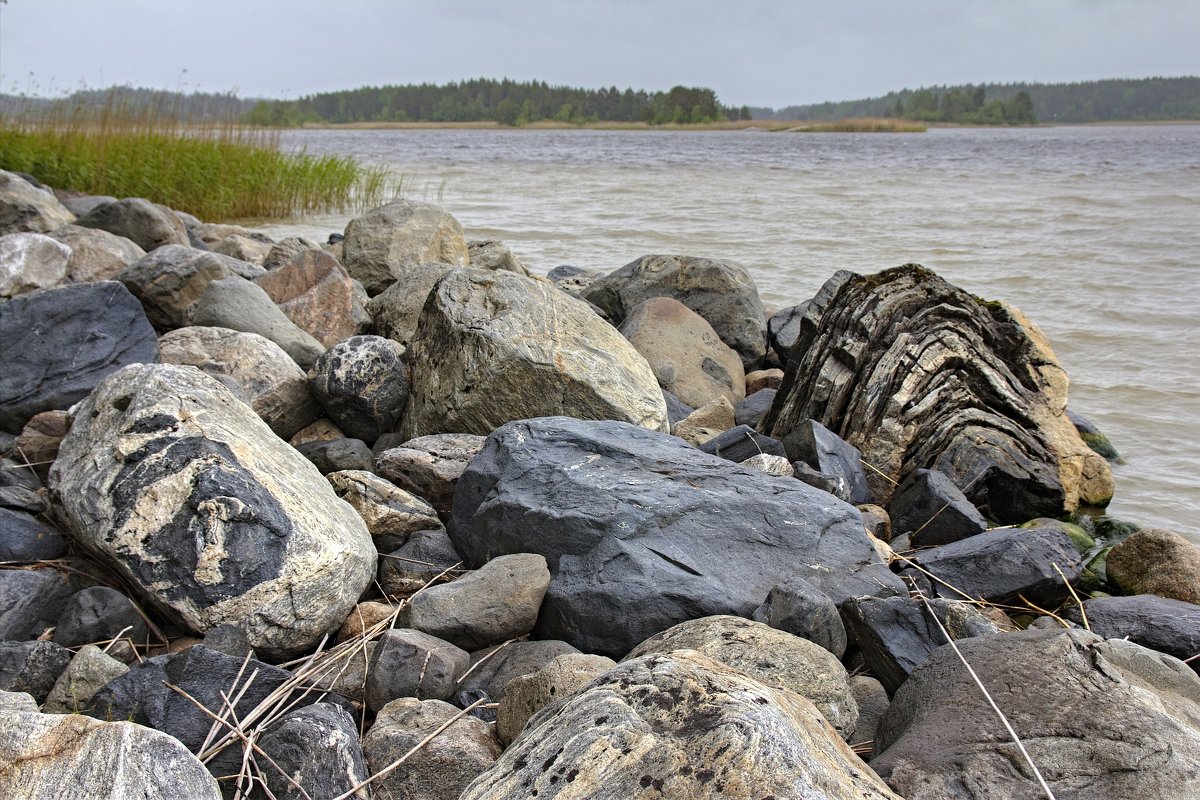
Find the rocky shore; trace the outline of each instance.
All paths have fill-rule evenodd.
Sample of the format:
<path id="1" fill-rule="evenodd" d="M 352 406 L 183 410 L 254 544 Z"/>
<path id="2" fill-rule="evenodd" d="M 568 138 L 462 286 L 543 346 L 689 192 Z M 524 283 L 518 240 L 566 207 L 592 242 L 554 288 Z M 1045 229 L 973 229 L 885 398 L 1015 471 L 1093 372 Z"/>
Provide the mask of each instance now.
<path id="1" fill-rule="evenodd" d="M 9 798 L 885 798 L 1193 799 L 1200 790 L 1200 553 L 1181 533 L 1106 518 L 1116 451 L 1068 402 L 1068 380 L 1041 331 L 1012 306 L 975 297 L 913 263 L 869 275 L 836 271 L 814 297 L 768 314 L 750 275 L 737 264 L 684 255 L 649 255 L 605 275 L 567 267 L 532 275 L 502 242 L 466 241 L 459 223 L 439 207 L 400 200 L 360 216 L 324 245 L 205 222 L 144 200 L 73 196 L 0 171 L 0 797 Z"/>

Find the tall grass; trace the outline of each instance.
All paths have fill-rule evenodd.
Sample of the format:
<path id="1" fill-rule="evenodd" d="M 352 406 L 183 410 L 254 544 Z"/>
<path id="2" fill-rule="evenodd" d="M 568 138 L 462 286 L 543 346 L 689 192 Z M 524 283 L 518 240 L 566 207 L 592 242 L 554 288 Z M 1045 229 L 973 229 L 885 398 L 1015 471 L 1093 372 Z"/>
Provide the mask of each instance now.
<path id="1" fill-rule="evenodd" d="M 271 217 L 380 205 L 394 188 L 385 169 L 363 167 L 349 157 L 282 152 L 278 131 L 244 126 L 233 116 L 215 120 L 184 112 L 164 93 L 157 102 L 133 104 L 114 91 L 101 106 L 50 104 L 0 116 L 0 169 L 27 172 L 53 187 L 119 197 L 143 197 L 195 215 L 207 221 Z"/>

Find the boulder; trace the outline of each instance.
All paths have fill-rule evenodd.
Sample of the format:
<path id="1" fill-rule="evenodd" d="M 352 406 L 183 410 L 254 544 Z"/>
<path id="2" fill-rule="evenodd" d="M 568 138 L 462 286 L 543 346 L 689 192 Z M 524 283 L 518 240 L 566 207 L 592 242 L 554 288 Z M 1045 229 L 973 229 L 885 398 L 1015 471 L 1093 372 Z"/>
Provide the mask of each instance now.
<path id="1" fill-rule="evenodd" d="M 370 296 L 378 295 L 396 279 L 403 268 L 412 264 L 442 263 L 461 268 L 469 263 L 467 246 L 460 223 L 451 215 L 438 206 L 405 200 L 396 200 L 350 221 L 345 230 L 342 260 L 351 276 L 361 281 Z"/>
<path id="2" fill-rule="evenodd" d="M 43 712 L 69 714 L 79 713 L 90 707 L 91 699 L 100 688 L 128 672 L 129 667 L 93 645 L 84 645 L 73 657 L 55 683 L 43 705 Z"/>
<path id="3" fill-rule="evenodd" d="M 509 420 L 557 414 L 586 419 L 617 419 L 657 430 L 667 429 L 665 402 L 647 363 L 626 340 L 579 301 L 547 285 L 510 273 L 460 269 L 448 273 L 437 285 L 423 309 L 418 332 L 407 353 L 413 387 L 400 431 L 408 438 L 451 431 L 485 435 Z"/>
<path id="4" fill-rule="evenodd" d="M 794 467 L 785 457 L 760 453 L 744 460 L 739 462 L 742 466 L 762 472 L 766 474 L 778 477 L 795 477 Z"/>
<path id="5" fill-rule="evenodd" d="M 385 594 L 390 597 L 408 597 L 434 581 L 451 579 L 463 560 L 443 528 L 414 532 L 404 544 L 380 559 L 379 582 Z"/>
<path id="6" fill-rule="evenodd" d="M 235 276 L 231 276 L 210 282 L 191 310 L 191 322 L 195 325 L 227 328 L 261 335 L 279 345 L 294 361 L 306 370 L 311 368 L 325 349 L 316 339 L 296 326 L 272 301 L 263 289 L 251 281 Z"/>
<path id="7" fill-rule="evenodd" d="M 20 176 L 12 172 L 0 170 L 0 235 L 21 232 L 47 233 L 75 221 L 75 216 L 59 202 L 51 191 L 36 187 Z"/>
<path id="8" fill-rule="evenodd" d="M 187 230 L 182 221 L 168 208 L 141 198 L 129 198 L 98 206 L 75 221 L 78 226 L 101 229 L 130 240 L 147 252 L 166 245 L 189 245 Z"/>
<path id="9" fill-rule="evenodd" d="M 1095 597 L 1083 603 L 1089 629 L 1098 635 L 1108 639 L 1127 639 L 1142 646 L 1185 660 L 1194 658 L 1200 651 L 1200 606 L 1151 594 L 1121 597 Z M 1068 607 L 1064 616 L 1078 623 L 1084 623 L 1077 605 Z M 1200 673 L 1200 658 L 1187 662 Z"/>
<path id="10" fill-rule="evenodd" d="M 367 778 L 367 770 L 357 730 L 353 719 L 345 709 L 329 703 L 315 703 L 290 712 L 268 727 L 258 738 L 258 744 L 279 769 L 261 765 L 268 789 L 277 800 L 310 800 L 314 798 L 334 798 L 350 791 Z M 364 789 L 351 795 L 364 800 L 369 796 Z"/>
<path id="11" fill-rule="evenodd" d="M 616 662 L 606 657 L 578 653 L 559 656 L 536 672 L 516 677 L 507 686 L 497 709 L 496 732 L 501 742 L 506 745 L 513 741 L 536 711 L 554 702 L 565 699 L 599 676 L 616 666 Z"/>
<path id="12" fill-rule="evenodd" d="M 734 424 L 756 428 L 769 410 L 777 393 L 777 389 L 763 388 L 749 395 L 734 409 Z"/>
<path id="13" fill-rule="evenodd" d="M 672 425 L 671 433 L 692 445 L 699 447 L 735 426 L 734 411 L 728 399 L 721 397 L 694 410 L 681 420 Z"/>
<path id="14" fill-rule="evenodd" d="M 0 570 L 0 641 L 21 641 L 39 637 L 48 629 L 53 628 L 73 591 L 63 573 L 53 569 L 45 568 L 29 570 Z"/>
<path id="15" fill-rule="evenodd" d="M 568 654 L 579 654 L 579 650 L 564 642 L 555 640 L 513 641 L 503 645 L 487 648 L 471 653 L 471 666 L 458 687 L 463 691 L 476 691 L 492 699 L 499 699 L 503 696 L 509 684 L 518 677 L 535 673 L 559 657 Z"/>
<path id="16" fill-rule="evenodd" d="M 580 297 L 589 285 L 604 276 L 604 272 L 566 265 L 560 265 L 550 270 L 546 277 L 559 289 L 576 297 Z"/>
<path id="17" fill-rule="evenodd" d="M 470 651 L 526 635 L 532 630 L 550 580 L 545 558 L 536 554 L 511 554 L 493 559 L 472 572 L 450 583 L 430 587 L 413 597 L 408 612 L 408 626 L 448 641 Z"/>
<path id="18" fill-rule="evenodd" d="M 372 453 L 366 443 L 359 439 L 342 438 L 338 439 L 316 441 L 298 445 L 294 448 L 316 466 L 323 476 L 340 471 L 364 471 L 370 469 L 372 462 Z"/>
<path id="19" fill-rule="evenodd" d="M 675 298 L 705 319 L 724 343 L 738 353 L 745 369 L 754 370 L 766 353 L 766 317 L 757 288 L 748 271 L 732 262 L 686 256 L 651 255 L 642 257 L 590 284 L 582 294 L 583 298 L 601 308 L 615 324 L 620 324 L 641 303 L 651 298 L 663 296 Z"/>
<path id="20" fill-rule="evenodd" d="M 146 255 L 145 251 L 131 240 L 99 229 L 87 228 L 71 224 L 66 225 L 51 232 L 49 236 L 70 248 L 70 256 L 67 267 L 67 279 L 73 283 L 91 282 L 117 279 L 123 271 Z"/>
<path id="21" fill-rule="evenodd" d="M 76 217 L 83 216 L 99 206 L 118 201 L 116 197 L 105 195 L 86 195 L 72 196 L 68 191 L 55 193 L 62 205 L 66 208 Z"/>
<path id="22" fill-rule="evenodd" d="M 322 409 L 310 392 L 306 374 L 276 343 L 258 334 L 232 330 L 227 328 L 192 326 L 169 331 L 159 339 L 160 360 L 164 363 L 193 366 L 219 381 L 250 406 L 279 437 L 286 440 L 322 415 Z"/>
<path id="23" fill-rule="evenodd" d="M 444 527 L 433 508 L 425 501 L 368 471 L 346 470 L 329 473 L 326 477 L 338 497 L 350 504 L 363 520 L 380 553 L 390 552 L 404 545 L 411 535 L 419 531 L 444 531 Z"/>
<path id="24" fill-rule="evenodd" d="M 99 796 L 156 800 L 222 800 L 216 781 L 200 761 L 173 737 L 126 721 L 104 722 L 79 715 L 49 715 L 26 711 L 5 712 L 5 735 L 0 741 L 0 791 L 6 797 L 27 800 L 91 800 Z"/>
<path id="25" fill-rule="evenodd" d="M 822 590 L 838 601 L 849 595 L 901 585 L 880 562 L 863 529 L 857 510 L 791 479 L 770 477 L 697 451 L 676 438 L 624 423 L 554 417 L 512 422 L 494 432 L 459 480 L 449 534 L 469 566 L 476 567 L 499 555 L 532 551 L 546 557 L 553 578 L 536 629 L 539 638 L 563 639 L 585 651 L 619 657 L 651 635 L 688 619 L 716 614 L 750 615 L 775 585 L 796 573 L 798 564 L 820 565 Z"/>
<path id="26" fill-rule="evenodd" d="M 57 456 L 61 441 L 65 437 L 68 425 L 68 412 L 64 410 L 52 410 L 38 413 L 31 418 L 22 429 L 15 442 L 15 451 L 21 460 L 27 463 L 43 484 L 47 479 L 50 465 Z"/>
<path id="27" fill-rule="evenodd" d="M 352 279 L 344 267 L 332 256 L 319 249 L 305 249 L 285 263 L 254 280 L 294 324 L 311 335 L 328 348 L 355 335 L 364 333 L 370 322 L 366 309 L 367 297 L 361 285 Z"/>
<path id="28" fill-rule="evenodd" d="M 733 406 L 745 397 L 745 375 L 739 355 L 723 342 L 705 319 L 672 297 L 653 297 L 632 308 L 619 328 L 620 332 L 647 361 L 660 386 L 683 402 L 697 408 L 719 398 L 724 398 Z"/>
<path id="29" fill-rule="evenodd" d="M 634 797 L 692 798 L 773 797 L 779 800 L 809 798 L 892 799 L 896 798 L 833 731 L 810 702 L 792 691 L 769 687 L 721 663 L 694 652 L 650 655 L 623 663 L 566 700 L 543 708 L 529 722 L 520 736 L 492 767 L 464 790 L 461 799 L 587 797 L 596 800 L 621 800 Z"/>
<path id="30" fill-rule="evenodd" d="M 869 276 L 840 272 L 831 279 L 807 309 L 798 353 L 761 429 L 781 439 L 807 419 L 815 419 L 859 449 L 871 470 L 867 478 L 877 502 L 886 502 L 894 486 L 917 467 L 944 471 L 986 517 L 1005 525 L 1038 516 L 1060 516 L 1082 504 L 1104 505 L 1113 494 L 1110 465 L 1084 444 L 1066 416 L 1067 377 L 1040 331 L 1013 307 L 974 298 L 918 265 L 910 264 Z"/>
<path id="31" fill-rule="evenodd" d="M 337 497 L 317 470 L 220 384 L 194 368 L 169 365 L 135 365 L 108 377 L 80 407 L 51 472 L 51 488 L 78 542 L 126 578 L 147 599 L 173 619 L 200 633 L 225 622 L 243 626 L 255 648 L 269 657 L 285 657 L 307 649 L 342 622 L 374 575 L 376 553 L 363 521 Z"/>
<path id="32" fill-rule="evenodd" d="M 862 465 L 860 451 L 816 421 L 809 419 L 801 422 L 783 438 L 782 442 L 788 459 L 793 462 L 803 462 L 818 472 L 831 477 L 842 490 L 838 496 L 854 505 L 871 502 L 872 497 Z"/>
<path id="33" fill-rule="evenodd" d="M 0 300 L 40 289 L 50 288 L 64 281 L 71 252 L 69 247 L 44 234 L 25 232 L 0 236 Z"/>
<path id="34" fill-rule="evenodd" d="M 11 692 L 26 692 L 39 703 L 43 702 L 72 658 L 71 651 L 55 643 L 46 641 L 24 641 L 20 642 L 0 642 L 0 690 Z"/>
<path id="35" fill-rule="evenodd" d="M 62 533 L 33 515 L 19 510 L 0 508 L 0 562 L 23 562 L 56 559 L 65 551 L 65 542 Z"/>
<path id="36" fill-rule="evenodd" d="M 750 395 L 766 389 L 778 390 L 781 386 L 784 376 L 783 370 L 776 368 L 769 368 L 752 371 L 746 374 L 746 394 Z"/>
<path id="37" fill-rule="evenodd" d="M 409 392 L 408 371 L 403 362 L 404 347 L 389 339 L 377 336 L 354 336 L 333 346 L 316 361 L 309 379 L 312 392 L 331 418 L 348 436 L 372 442 L 396 427 L 404 411 Z"/>
<path id="38" fill-rule="evenodd" d="M 289 265 L 297 261 L 304 260 L 306 251 L 312 251 L 325 252 L 320 244 L 304 237 L 287 237 L 273 244 L 261 266 L 269 272 Z"/>
<path id="39" fill-rule="evenodd" d="M 783 308 L 772 314 L 767 321 L 767 327 L 768 337 L 771 349 L 777 354 L 779 361 L 785 365 L 793 358 L 793 349 L 800 336 L 802 324 L 809 303 L 804 303 L 797 305 Z"/>
<path id="40" fill-rule="evenodd" d="M 0 304 L 0 340 L 5 344 L 0 353 L 0 430 L 16 433 L 38 412 L 66 408 L 87 396 L 103 378 L 128 364 L 157 362 L 157 338 L 138 301 L 118 282 L 103 282 L 70 286 L 24 295 Z"/>
<path id="41" fill-rule="evenodd" d="M 1178 533 L 1162 529 L 1144 529 L 1138 531 L 1113 547 L 1106 556 L 1105 567 L 1108 581 L 1125 594 L 1152 594 L 1200 605 L 1200 549 Z"/>
<path id="42" fill-rule="evenodd" d="M 411 343 L 416 333 L 421 314 L 427 299 L 435 286 L 453 267 L 440 263 L 413 263 L 394 269 L 395 279 L 388 288 L 369 300 L 365 309 L 372 320 L 374 333 L 393 340 L 406 347 Z"/>
<path id="43" fill-rule="evenodd" d="M 761 454 L 780 456 L 786 456 L 786 452 L 781 442 L 770 438 L 744 425 L 739 425 L 725 431 L 699 446 L 703 452 L 734 462 L 739 463 L 753 456 Z"/>
<path id="44" fill-rule="evenodd" d="M 72 596 L 65 605 L 56 624 L 53 641 L 65 647 L 76 647 L 81 645 L 103 643 L 118 637 L 127 638 L 138 645 L 148 645 L 150 641 L 150 631 L 145 619 L 137 607 L 127 597 L 116 590 L 106 586 L 96 586 L 83 589 Z"/>
<path id="45" fill-rule="evenodd" d="M 469 263 L 472 268 L 490 271 L 506 271 L 529 277 L 531 273 L 512 252 L 508 246 L 501 241 L 489 240 L 470 240 L 467 242 Z"/>
<path id="46" fill-rule="evenodd" d="M 937 470 L 917 469 L 912 472 L 894 492 L 887 505 L 893 531 L 897 534 L 909 534 L 912 547 L 926 547 L 947 544 L 980 534 L 987 530 L 987 521 L 978 510 L 948 476 Z"/>
<path id="47" fill-rule="evenodd" d="M 1001 709 L 1058 800 L 1117 798 L 1132 800 L 1183 800 L 1194 797 L 1200 766 L 1200 679 L 1179 661 L 1119 640 L 1107 640 L 1083 631 L 1057 629 L 980 637 L 958 642 L 958 648 Z M 907 800 L 940 800 L 971 797 L 1041 797 L 1045 795 L 970 674 L 948 646 L 932 654 L 896 694 L 879 727 L 871 767 Z"/>
<path id="48" fill-rule="evenodd" d="M 464 674 L 469 664 L 469 653 L 446 641 L 414 629 L 389 629 L 380 638 L 369 663 L 365 697 L 367 706 L 373 711 L 378 711 L 394 699 L 401 697 L 444 700 L 454 693 L 458 679 Z"/>
<path id="49" fill-rule="evenodd" d="M 211 251 L 238 259 L 247 262 L 261 265 L 269 253 L 273 243 L 269 241 L 265 241 L 238 233 L 232 233 L 214 242 L 209 245 Z"/>
<path id="50" fill-rule="evenodd" d="M 873 744 L 879 723 L 890 704 L 890 700 L 887 691 L 877 679 L 866 675 L 852 675 L 849 682 L 851 691 L 859 710 L 859 715 L 854 732 L 849 740 L 855 747 Z"/>
<path id="51" fill-rule="evenodd" d="M 1066 412 L 1069 419 L 1076 429 L 1084 443 L 1094 451 L 1112 463 L 1122 463 L 1121 457 L 1106 435 L 1088 418 L 1069 409 Z"/>
<path id="52" fill-rule="evenodd" d="M 180 245 L 169 245 L 148 254 L 131 265 L 119 274 L 118 278 L 142 304 L 150 321 L 158 328 L 165 330 L 193 325 L 193 308 L 208 288 L 209 283 L 236 275 L 250 279 L 262 273 L 260 268 L 228 257 Z"/>
<path id="53" fill-rule="evenodd" d="M 845 653 L 847 646 L 847 633 L 837 608 L 832 599 L 802 578 L 791 578 L 772 588 L 765 601 L 753 612 L 753 619 L 777 629 L 812 642 L 822 647 L 840 659 Z"/>

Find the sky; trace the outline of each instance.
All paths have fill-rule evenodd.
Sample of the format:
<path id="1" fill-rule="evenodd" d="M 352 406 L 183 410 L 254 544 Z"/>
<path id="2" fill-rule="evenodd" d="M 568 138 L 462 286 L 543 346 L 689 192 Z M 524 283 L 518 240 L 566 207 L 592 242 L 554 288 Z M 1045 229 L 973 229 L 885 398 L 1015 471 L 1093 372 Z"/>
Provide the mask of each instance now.
<path id="1" fill-rule="evenodd" d="M 373 85 L 453 81 L 479 77 L 545 81 L 554 85 L 662 90 L 678 85 L 712 87 L 723 104 L 773 107 L 876 96 L 904 88 L 986 82 L 1047 82 L 1200 74 L 1200 0 L 441 0 L 6 0 L 0 0 L 0 92 L 58 97 L 76 89 L 128 85 L 167 90 L 233 92 L 242 97 L 294 98 L 313 93 Z"/>

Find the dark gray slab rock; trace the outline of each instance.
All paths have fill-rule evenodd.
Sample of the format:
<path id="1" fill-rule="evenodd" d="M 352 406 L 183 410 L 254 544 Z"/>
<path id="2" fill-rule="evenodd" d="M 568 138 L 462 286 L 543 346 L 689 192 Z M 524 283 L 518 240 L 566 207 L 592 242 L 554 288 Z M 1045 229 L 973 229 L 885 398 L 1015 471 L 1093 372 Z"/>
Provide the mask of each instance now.
<path id="1" fill-rule="evenodd" d="M 1200 606 L 1190 603 L 1148 594 L 1121 597 L 1098 597 L 1085 601 L 1084 608 L 1090 628 L 1096 634 L 1109 639 L 1127 639 L 1145 647 L 1185 660 L 1193 657 L 1200 652 Z M 1082 625 L 1083 619 L 1077 606 L 1068 606 L 1064 616 Z M 1194 670 L 1200 672 L 1200 659 L 1189 662 Z"/>
<path id="2" fill-rule="evenodd" d="M 471 653 L 471 667 L 459 686 L 462 691 L 478 691 L 495 701 L 502 697 L 508 685 L 514 678 L 536 672 L 559 656 L 580 651 L 566 642 L 555 640 L 532 640 L 513 642 L 502 646 L 486 648 Z"/>
<path id="3" fill-rule="evenodd" d="M 0 339 L 5 345 L 0 351 L 0 429 L 17 434 L 29 419 L 43 410 L 66 409 L 86 396 L 106 376 L 128 364 L 156 362 L 158 358 L 157 338 L 138 301 L 118 282 L 103 282 L 69 286 L 21 296 L 0 304 Z"/>
<path id="4" fill-rule="evenodd" d="M 1107 640 L 1083 631 L 1058 629 L 973 638 L 957 644 L 1007 718 L 1058 799 L 1186 800 L 1194 797 L 1200 766 L 1200 679 L 1177 660 L 1120 640 Z M 949 647 L 942 647 L 917 669 L 895 696 L 880 725 L 870 766 L 907 800 L 943 800 L 982 797 L 1031 798 L 1045 796 L 1005 730 L 965 667 Z"/>
<path id="5" fill-rule="evenodd" d="M 840 602 L 843 590 L 875 583 L 875 590 L 899 584 L 878 559 L 863 530 L 857 510 L 791 479 L 771 477 L 695 450 L 678 439 L 618 422 L 591 422 L 557 417 L 513 422 L 496 431 L 460 479 L 449 533 L 470 567 L 506 553 L 537 552 L 546 557 L 553 579 L 536 629 L 539 637 L 565 640 L 585 651 L 620 656 L 649 636 L 684 620 L 716 614 L 750 615 L 774 586 L 794 574 L 798 563 L 816 564 L 828 580 L 820 588 Z"/>
<path id="6" fill-rule="evenodd" d="M 847 633 L 837 607 L 829 596 L 818 590 L 810 583 L 802 578 L 792 578 L 772 588 L 763 604 L 754 611 L 752 618 L 771 627 L 810 641 L 821 646 L 838 658 L 844 656 L 847 645 Z"/>
<path id="7" fill-rule="evenodd" d="M 787 456 L 782 443 L 764 435 L 745 425 L 737 425 L 700 445 L 700 451 L 739 463 L 753 456 L 761 454 Z"/>
<path id="8" fill-rule="evenodd" d="M 850 494 L 850 488 L 843 476 L 824 473 L 813 468 L 803 461 L 798 461 L 792 464 L 793 476 L 807 484 L 830 494 L 845 502 L 849 502 Z"/>
<path id="9" fill-rule="evenodd" d="M 97 206 L 89 212 L 76 220 L 76 224 L 83 227 L 98 228 L 129 239 L 148 252 L 166 245 L 189 245 L 187 231 L 182 222 L 170 209 L 141 198 L 127 198 L 115 202 Z"/>
<path id="10" fill-rule="evenodd" d="M 65 546 L 63 534 L 31 514 L 0 507 L 0 562 L 10 561 L 15 562 L 56 559 L 63 553 Z"/>
<path id="11" fill-rule="evenodd" d="M 367 778 L 367 769 L 354 720 L 344 708 L 327 703 L 315 703 L 288 713 L 259 736 L 258 744 L 280 769 L 264 766 L 263 771 L 268 788 L 278 800 L 311 800 L 315 798 L 333 798 L 349 791 Z"/>
<path id="12" fill-rule="evenodd" d="M 764 388 L 748 396 L 735 407 L 735 424 L 740 425 L 745 425 L 755 429 L 773 403 L 777 390 L 769 388 Z"/>
<path id="13" fill-rule="evenodd" d="M 948 476 L 936 470 L 917 469 L 913 471 L 899 486 L 888 502 L 887 509 L 891 519 L 892 529 L 896 534 L 909 534 L 912 547 L 926 547 L 947 544 L 985 532 L 988 526 L 987 521 Z"/>
<path id="14" fill-rule="evenodd" d="M 429 502 L 444 519 L 448 517 L 452 507 L 457 482 L 470 461 L 483 448 L 485 436 L 473 434 L 437 434 L 408 440 L 398 447 L 386 450 L 378 454 L 374 463 L 374 471 L 399 487 Z"/>
<path id="15" fill-rule="evenodd" d="M 40 704 L 44 701 L 73 656 L 71 651 L 55 643 L 46 641 L 26 641 L 22 642 L 0 642 L 0 690 L 11 692 L 26 692 Z"/>
<path id="16" fill-rule="evenodd" d="M 444 531 L 444 527 L 435 510 L 424 500 L 396 486 L 385 479 L 365 470 L 345 470 L 327 474 L 327 478 L 337 495 L 352 506 L 367 526 L 377 549 L 382 553 L 391 552 L 403 546 L 411 535 L 419 531 Z"/>
<path id="17" fill-rule="evenodd" d="M 411 535 L 404 545 L 380 558 L 379 582 L 386 595 L 393 597 L 407 597 L 441 576 L 443 581 L 453 577 L 456 566 L 461 566 L 463 560 L 444 529 L 417 531 Z"/>
<path id="18" fill-rule="evenodd" d="M 195 325 L 227 328 L 261 335 L 277 344 L 304 369 L 310 369 L 325 350 L 319 341 L 293 323 L 271 300 L 264 290 L 255 283 L 237 276 L 231 276 L 210 282 L 191 310 L 191 322 Z"/>
<path id="19" fill-rule="evenodd" d="M 846 487 L 846 496 L 841 498 L 855 505 L 872 502 L 872 497 L 861 461 L 861 452 L 817 421 L 812 419 L 803 421 L 790 431 L 782 440 L 788 460 L 804 462 L 818 472 L 833 476 Z"/>
<path id="20" fill-rule="evenodd" d="M 442 263 L 457 267 L 467 266 L 469 262 L 467 246 L 460 223 L 445 210 L 435 205 L 405 200 L 396 200 L 349 221 L 345 231 L 342 260 L 351 276 L 360 281 L 371 296 L 378 295 L 399 277 L 396 273 L 412 264 Z"/>
<path id="21" fill-rule="evenodd" d="M 668 419 L 669 423 L 673 426 L 687 417 L 696 410 L 682 401 L 672 393 L 664 390 L 663 394 L 667 407 Z"/>
<path id="22" fill-rule="evenodd" d="M 150 631 L 143 616 L 129 598 L 112 588 L 103 586 L 84 588 L 69 599 L 57 621 L 53 641 L 65 647 L 75 647 L 86 644 L 104 643 L 117 637 L 127 638 L 139 646 L 150 643 Z"/>
<path id="23" fill-rule="evenodd" d="M 917 552 L 912 558 L 921 567 L 941 580 L 933 582 L 933 592 L 946 599 L 983 599 L 992 603 L 1019 602 L 1019 595 L 1043 607 L 1052 607 L 1070 595 L 1062 577 L 1074 583 L 1082 573 L 1082 563 L 1078 552 L 1065 532 L 1048 529 L 1004 529 L 990 531 L 953 543 Z"/>
<path id="24" fill-rule="evenodd" d="M 0 170 L 0 235 L 21 232 L 31 232 L 46 233 L 75 221 L 75 215 L 62 205 L 50 190 L 38 188 L 15 173 Z"/>
<path id="25" fill-rule="evenodd" d="M 144 256 L 119 274 L 118 278 L 141 302 L 150 321 L 162 331 L 193 325 L 192 311 L 196 303 L 204 294 L 209 283 L 236 275 L 249 279 L 262 274 L 262 268 L 226 256 L 182 245 L 168 245 Z"/>
<path id="26" fill-rule="evenodd" d="M 227 624 L 223 624 L 215 627 L 206 632 L 203 638 L 202 643 L 206 648 L 239 658 L 243 658 L 248 654 L 252 657 L 256 657 L 249 639 L 245 632 L 238 626 Z"/>
<path id="27" fill-rule="evenodd" d="M 166 365 L 134 365 L 111 376 L 82 404 L 51 472 L 51 490 L 77 542 L 124 577 L 146 599 L 177 622 L 200 633 L 225 622 L 243 626 L 258 651 L 273 659 L 304 651 L 340 625 L 374 575 L 377 555 L 369 533 L 357 513 L 339 500 L 319 471 L 225 388 L 195 368 Z"/>
<path id="28" fill-rule="evenodd" d="M 614 324 L 619 324 L 641 303 L 653 297 L 673 297 L 708 321 L 722 341 L 740 354 L 745 370 L 755 369 L 766 352 L 766 315 L 752 277 L 742 266 L 732 262 L 686 256 L 651 255 L 640 258 L 592 283 L 582 294 L 583 298 L 601 308 Z"/>
<path id="29" fill-rule="evenodd" d="M 74 591 L 63 574 L 54 569 L 36 569 L 32 570 L 0 570 L 0 641 L 20 641 L 38 637 L 47 629 L 54 627 L 68 599 Z"/>
<path id="30" fill-rule="evenodd" d="M 366 691 L 366 704 L 373 711 L 378 711 L 394 699 L 401 697 L 444 700 L 455 694 L 457 680 L 464 674 L 469 664 L 469 654 L 455 645 L 433 636 L 411 629 L 390 629 L 381 636 L 369 663 Z"/>
<path id="31" fill-rule="evenodd" d="M 802 321 L 808 306 L 808 302 L 783 308 L 771 315 L 767 322 L 767 328 L 770 345 L 778 356 L 781 363 L 785 365 L 793 358 L 793 349 L 800 336 Z"/>
<path id="32" fill-rule="evenodd" d="M 347 438 L 331 439 L 304 443 L 296 446 L 297 451 L 314 464 L 323 475 L 345 470 L 360 471 L 369 470 L 374 462 L 370 447 L 360 439 Z"/>
<path id="33" fill-rule="evenodd" d="M 792 361 L 774 406 L 761 425 L 764 431 L 781 439 L 806 419 L 816 419 L 858 449 L 873 468 L 867 476 L 877 502 L 886 502 L 895 484 L 917 467 L 942 470 L 987 517 L 1007 525 L 1038 516 L 1059 516 L 1081 504 L 1105 505 L 1113 493 L 1110 465 L 1086 446 L 1065 415 L 1068 381 L 1043 335 L 1014 308 L 974 298 L 918 265 L 909 264 L 869 276 L 838 273 L 806 310 L 797 358 Z"/>
<path id="34" fill-rule="evenodd" d="M 384 433 L 392 431 L 400 420 L 408 399 L 409 387 L 408 371 L 403 362 L 404 348 L 392 340 L 377 336 L 354 336 L 335 345 L 318 359 L 309 377 L 312 392 L 334 422 L 349 436 L 371 443 Z"/>

